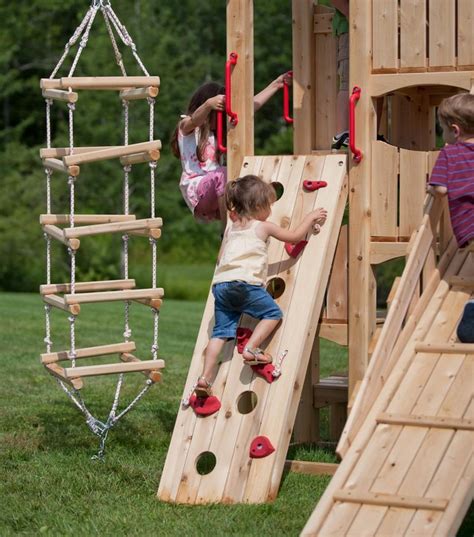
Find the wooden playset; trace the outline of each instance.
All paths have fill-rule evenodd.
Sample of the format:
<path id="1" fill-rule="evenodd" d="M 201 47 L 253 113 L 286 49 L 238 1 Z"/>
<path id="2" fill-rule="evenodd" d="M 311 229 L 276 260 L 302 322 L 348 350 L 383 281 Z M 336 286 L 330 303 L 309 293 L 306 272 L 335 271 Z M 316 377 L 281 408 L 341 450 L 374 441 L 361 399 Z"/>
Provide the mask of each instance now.
<path id="1" fill-rule="evenodd" d="M 100 439 L 98 457 L 103 458 L 107 433 L 145 394 L 155 382 L 159 381 L 164 362 L 158 359 L 158 318 L 164 290 L 157 287 L 156 269 L 157 241 L 161 234 L 162 219 L 155 216 L 155 169 L 160 155 L 161 141 L 153 139 L 154 121 L 154 104 L 160 83 L 159 77 L 149 75 L 138 54 L 134 43 L 108 1 L 94 0 L 81 23 L 65 47 L 64 53 L 49 78 L 41 80 L 42 93 L 46 103 L 46 121 L 47 145 L 40 153 L 46 176 L 46 212 L 40 218 L 46 241 L 47 259 L 47 283 L 39 289 L 45 305 L 46 323 L 46 352 L 40 357 L 47 371 L 57 378 L 59 384 L 71 400 L 84 415 L 88 426 Z M 122 102 L 124 126 L 122 146 L 92 147 L 75 147 L 74 142 L 74 114 L 80 90 L 116 90 Z M 76 214 L 76 187 L 83 165 L 110 159 L 118 159 L 123 169 L 123 214 Z M 82 238 L 111 233 L 122 233 L 122 264 L 123 278 L 118 280 L 83 282 L 76 282 L 76 261 Z M 76 347 L 76 324 L 83 304 L 122 301 L 125 305 L 123 342 L 83 348 Z M 99 11 L 103 16 L 122 76 L 96 77 L 75 77 L 74 73 L 82 51 L 86 47 L 93 22 Z M 111 409 L 106 420 L 102 421 L 92 415 L 81 394 L 85 377 L 119 374 Z M 129 241 L 132 236 L 147 237 L 151 244 L 152 254 L 152 287 L 147 289 L 136 289 L 135 280 L 129 277 Z M 151 308 L 153 319 L 153 339 L 150 360 L 141 360 L 133 354 L 136 349 L 129 320 L 131 302 L 143 304 Z M 132 166 L 141 163 L 149 163 L 151 217 L 139 219 L 129 211 L 130 181 Z M 148 141 L 129 145 L 129 102 L 140 99 L 147 100 L 149 108 Z M 62 101 L 68 106 L 68 147 L 52 148 L 51 109 L 53 103 Z M 71 271 L 70 283 L 51 284 L 52 263 L 52 238 L 68 248 Z M 54 352 L 51 331 L 52 308 L 69 313 L 70 349 Z M 69 193 L 69 214 L 53 214 L 53 172 L 60 172 L 68 177 Z M 126 407 L 119 411 L 118 406 L 125 373 L 142 372 L 147 379 L 144 387 Z M 117 37 L 129 48 L 145 76 L 128 76 L 117 43 Z M 55 78 L 69 52 L 80 38 L 79 45 L 67 77 Z M 111 355 L 119 357 L 114 362 L 80 366 L 76 361 Z"/>
<path id="2" fill-rule="evenodd" d="M 456 343 L 455 329 L 464 303 L 473 293 L 474 252 L 456 248 L 445 204 L 425 196 L 425 185 L 436 158 L 435 108 L 443 98 L 461 91 L 474 91 L 474 3 L 464 0 L 350 0 L 351 155 L 349 159 L 349 225 L 340 228 L 345 186 L 344 171 L 334 166 L 346 156 L 329 150 L 336 128 L 337 46 L 331 24 L 334 11 L 311 0 L 293 0 L 293 90 L 294 156 L 253 157 L 253 0 L 227 1 L 227 53 L 232 56 L 232 110 L 239 120 L 228 123 L 228 178 L 251 172 L 284 186 L 283 196 L 275 203 L 274 220 L 290 226 L 312 204 L 324 205 L 332 216 L 323 235 L 313 238 L 296 261 L 283 249 L 271 251 L 271 277 L 283 280 L 279 300 L 286 320 L 267 345 L 274 356 L 287 355 L 271 384 L 244 365 L 232 345 L 226 348 L 214 389 L 222 404 L 212 416 L 200 416 L 198 407 L 187 406 L 189 391 L 201 368 L 203 350 L 212 324 L 212 295 L 208 300 L 158 493 L 161 500 L 184 503 L 230 502 L 264 502 L 276 497 L 291 433 L 296 442 L 319 440 L 319 410 L 330 406 L 331 434 L 344 461 L 339 465 L 287 461 L 289 470 L 335 475 L 302 534 L 306 535 L 359 535 L 415 534 L 452 535 L 460 524 L 473 495 L 472 345 Z M 406 258 L 404 274 L 395 280 L 387 302 L 387 318 L 377 318 L 376 266 L 396 258 Z M 348 346 L 348 375 L 320 379 L 320 337 Z M 328 182 L 312 199 L 302 188 L 306 164 L 314 168 L 312 179 Z M 347 406 L 351 413 L 345 427 Z"/>

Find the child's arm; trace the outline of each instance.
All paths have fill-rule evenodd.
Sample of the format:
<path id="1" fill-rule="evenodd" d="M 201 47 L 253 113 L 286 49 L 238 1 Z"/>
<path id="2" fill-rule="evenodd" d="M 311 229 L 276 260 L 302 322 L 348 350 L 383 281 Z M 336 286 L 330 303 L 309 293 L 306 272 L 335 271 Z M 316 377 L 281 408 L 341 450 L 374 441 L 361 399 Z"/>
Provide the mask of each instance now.
<path id="1" fill-rule="evenodd" d="M 180 128 L 183 135 L 187 135 L 193 132 L 198 127 L 202 125 L 213 110 L 224 110 L 225 106 L 225 95 L 217 95 L 209 99 L 192 113 L 191 115 L 184 118 L 180 123 Z"/>
<path id="2" fill-rule="evenodd" d="M 319 208 L 306 215 L 302 222 L 298 225 L 296 229 L 290 231 L 270 222 L 263 222 L 256 230 L 258 236 L 264 240 L 270 236 L 275 238 L 280 241 L 294 243 L 302 240 L 314 224 L 321 225 L 325 223 L 327 216 L 327 212 L 324 208 Z"/>
<path id="3" fill-rule="evenodd" d="M 291 85 L 292 77 L 285 73 L 273 81 L 265 88 L 256 95 L 254 97 L 254 111 L 259 110 L 278 90 L 282 88 L 285 82 Z"/>
<path id="4" fill-rule="evenodd" d="M 427 188 L 427 192 L 433 195 L 442 196 L 447 194 L 448 190 L 447 186 L 448 184 L 448 160 L 446 152 L 443 147 L 440 152 L 433 168 Z"/>
<path id="5" fill-rule="evenodd" d="M 441 185 L 436 185 L 428 184 L 426 189 L 427 193 L 434 195 L 441 196 L 446 195 L 448 191 L 446 187 Z"/>

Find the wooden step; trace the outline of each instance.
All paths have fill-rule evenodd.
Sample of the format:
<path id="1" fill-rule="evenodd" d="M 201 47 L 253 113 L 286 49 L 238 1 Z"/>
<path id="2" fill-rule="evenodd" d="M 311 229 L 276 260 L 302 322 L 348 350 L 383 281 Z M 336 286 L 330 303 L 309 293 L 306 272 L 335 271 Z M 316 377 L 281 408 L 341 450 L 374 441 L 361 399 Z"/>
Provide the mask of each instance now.
<path id="1" fill-rule="evenodd" d="M 59 171 L 66 174 L 66 175 L 75 177 L 79 176 L 80 172 L 80 167 L 76 165 L 66 166 L 63 161 L 55 158 L 45 158 L 43 162 L 44 167 L 52 170 Z"/>
<path id="2" fill-rule="evenodd" d="M 83 366 L 71 368 L 64 368 L 64 374 L 67 379 L 79 378 L 93 376 L 97 376 L 113 374 L 124 373 L 151 371 L 162 369 L 165 365 L 163 360 L 147 360 L 149 361 L 128 362 L 89 366 Z"/>
<path id="3" fill-rule="evenodd" d="M 62 229 L 56 226 L 52 225 L 43 225 L 42 227 L 44 232 L 52 238 L 53 238 L 75 251 L 79 249 L 80 245 L 80 240 L 75 238 L 68 239 L 65 236 Z"/>
<path id="4" fill-rule="evenodd" d="M 135 215 L 109 214 L 74 214 L 74 221 L 76 225 L 87 224 L 87 225 L 94 224 L 101 224 L 126 221 L 131 221 L 136 220 Z M 70 214 L 42 214 L 40 217 L 40 224 L 44 225 L 48 224 L 51 225 L 66 225 L 70 224 Z"/>
<path id="5" fill-rule="evenodd" d="M 130 145 L 113 147 L 105 149 L 81 153 L 76 153 L 63 157 L 63 161 L 66 166 L 80 165 L 81 164 L 112 159 L 147 151 L 160 150 L 161 148 L 161 143 L 158 139 L 153 141 L 131 144 Z"/>
<path id="6" fill-rule="evenodd" d="M 160 77 L 156 76 L 105 76 L 103 77 L 64 77 L 57 79 L 41 79 L 40 85 L 41 89 L 57 89 L 68 90 L 69 88 L 74 89 L 114 90 L 128 90 L 132 88 L 136 88 L 153 86 L 160 87 Z"/>
<path id="7" fill-rule="evenodd" d="M 160 151 L 156 149 L 157 150 L 145 151 L 121 157 L 120 158 L 120 163 L 124 166 L 147 162 L 155 162 L 159 160 L 160 156 Z"/>
<path id="8" fill-rule="evenodd" d="M 136 287 L 136 283 L 134 279 L 120 279 L 118 280 L 92 281 L 93 282 L 79 282 L 75 284 L 75 292 L 99 291 L 110 290 L 119 290 L 132 289 Z M 62 283 L 60 284 L 46 284 L 40 286 L 40 295 L 47 295 L 59 293 L 71 293 L 71 283 Z"/>
<path id="9" fill-rule="evenodd" d="M 470 419 L 459 419 L 447 417 L 438 417 L 418 415 L 419 416 L 401 414 L 381 413 L 376 419 L 377 423 L 386 424 L 432 428 L 463 430 L 469 430 L 474 431 L 474 420 Z"/>
<path id="10" fill-rule="evenodd" d="M 78 390 L 83 387 L 83 382 L 81 378 L 70 379 L 66 378 L 64 370 L 65 369 L 54 363 L 45 365 L 46 370 L 52 375 Z"/>
<path id="11" fill-rule="evenodd" d="M 122 233 L 132 231 L 143 231 L 160 228 L 162 225 L 162 218 L 149 218 L 139 220 L 115 222 L 70 228 L 65 228 L 63 231 L 65 239 L 69 239 L 107 233 Z"/>
<path id="12" fill-rule="evenodd" d="M 334 501 L 384 506 L 389 507 L 398 507 L 410 509 L 418 509 L 442 511 L 446 509 L 448 503 L 448 499 L 439 499 L 418 497 L 402 496 L 387 494 L 342 489 L 334 493 L 333 497 Z"/>
<path id="13" fill-rule="evenodd" d="M 69 305 L 65 303 L 64 298 L 57 295 L 52 294 L 43 296 L 43 301 L 48 304 L 54 307 L 75 315 L 79 315 L 80 311 L 80 304 L 75 304 Z"/>
<path id="14" fill-rule="evenodd" d="M 70 103 L 76 103 L 78 99 L 78 94 L 74 92 L 70 91 L 61 90 L 55 89 L 42 89 L 42 96 L 47 99 L 57 100 Z"/>
<path id="15" fill-rule="evenodd" d="M 150 288 L 146 289 L 131 290 L 117 291 L 110 291 L 90 293 L 85 293 L 65 294 L 63 298 L 65 305 L 69 305 L 85 303 L 90 303 L 116 301 L 142 299 L 159 299 L 163 297 L 164 291 L 162 288 Z"/>
<path id="16" fill-rule="evenodd" d="M 145 87 L 136 89 L 128 89 L 120 91 L 120 99 L 128 101 L 141 99 L 154 98 L 158 97 L 159 89 L 157 86 L 149 86 Z"/>
<path id="17" fill-rule="evenodd" d="M 345 376 L 339 376 L 335 375 L 320 380 L 320 382 L 315 385 L 313 389 L 313 398 L 315 407 L 320 408 L 329 405 L 348 402 L 348 378 Z"/>
<path id="18" fill-rule="evenodd" d="M 464 343 L 428 343 L 423 342 L 415 344 L 415 351 L 419 353 L 447 354 L 474 354 L 474 344 Z"/>
<path id="19" fill-rule="evenodd" d="M 69 147 L 61 147 L 59 148 L 44 148 L 40 149 L 40 159 L 55 158 L 59 159 L 72 153 Z M 73 154 L 79 154 L 118 147 L 122 146 L 97 146 L 93 147 L 73 147 Z"/>
<path id="20" fill-rule="evenodd" d="M 151 371 L 141 371 L 146 377 L 150 379 L 153 383 L 160 382 L 162 377 L 161 372 L 157 370 L 153 370 Z M 142 362 L 132 354 L 128 353 L 124 353 L 119 356 L 121 360 L 126 363 L 137 363 Z"/>
<path id="21" fill-rule="evenodd" d="M 76 359 L 79 359 L 116 354 L 128 353 L 133 351 L 137 348 L 133 341 L 131 342 L 127 342 L 84 348 L 76 349 Z M 44 364 L 49 364 L 61 361 L 70 360 L 69 355 L 69 351 L 60 351 L 52 353 L 45 353 L 41 354 L 41 362 Z"/>

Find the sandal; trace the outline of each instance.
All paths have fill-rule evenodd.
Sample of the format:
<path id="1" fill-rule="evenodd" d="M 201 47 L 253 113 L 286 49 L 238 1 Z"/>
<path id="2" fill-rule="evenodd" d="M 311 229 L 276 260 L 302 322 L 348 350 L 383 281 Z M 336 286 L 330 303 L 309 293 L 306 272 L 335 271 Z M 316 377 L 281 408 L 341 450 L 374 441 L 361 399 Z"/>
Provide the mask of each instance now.
<path id="1" fill-rule="evenodd" d="M 271 355 L 265 353 L 262 349 L 258 347 L 254 349 L 247 347 L 245 347 L 243 352 L 249 352 L 253 357 L 253 359 L 248 359 L 244 358 L 244 363 L 249 366 L 256 365 L 264 365 L 272 363 L 273 359 Z M 264 359 L 260 358 L 261 354 L 265 357 Z"/>
<path id="2" fill-rule="evenodd" d="M 196 386 L 194 389 L 194 393 L 198 398 L 209 397 L 212 395 L 212 390 L 211 390 L 213 383 L 208 381 L 205 377 L 202 376 L 198 377 L 198 383 L 201 381 L 201 380 L 205 382 L 206 386 L 201 386 L 198 384 Z"/>

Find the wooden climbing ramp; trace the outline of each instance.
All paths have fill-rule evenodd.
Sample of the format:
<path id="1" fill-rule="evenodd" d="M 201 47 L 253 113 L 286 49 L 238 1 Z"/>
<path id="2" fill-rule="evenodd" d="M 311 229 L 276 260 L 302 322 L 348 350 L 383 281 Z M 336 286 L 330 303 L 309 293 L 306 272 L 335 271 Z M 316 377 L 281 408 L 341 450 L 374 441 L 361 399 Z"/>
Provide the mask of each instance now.
<path id="1" fill-rule="evenodd" d="M 322 206 L 328 210 L 328 219 L 318 235 L 313 236 L 298 258 L 290 257 L 281 242 L 272 240 L 269 249 L 269 265 L 268 288 L 278 292 L 277 301 L 284 313 L 284 320 L 265 347 L 276 359 L 288 350 L 280 377 L 269 383 L 244 364 L 233 341 L 226 344 L 213 391 L 223 404 L 218 412 L 208 417 L 198 417 L 190 407 L 180 407 L 157 495 L 163 501 L 192 504 L 216 502 L 234 503 L 238 502 L 259 503 L 274 499 L 277 494 L 303 383 L 321 309 L 347 197 L 346 157 L 342 155 L 246 157 L 240 175 L 255 174 L 267 181 L 281 184 L 283 195 L 273 206 L 271 221 L 294 229 L 305 214 L 314 208 Z M 204 350 L 213 326 L 213 298 L 211 292 L 208 298 L 184 391 L 185 398 L 201 372 Z M 265 436 L 276 450 L 264 458 L 251 458 L 249 452 L 253 440 L 259 436 Z M 327 181 L 327 187 L 311 192 L 303 189 L 303 181 Z M 240 326 L 252 328 L 254 321 L 244 317 Z M 216 463 L 213 467 L 200 464 L 207 458 Z"/>
<path id="2" fill-rule="evenodd" d="M 460 344 L 456 338 L 456 329 L 466 301 L 474 295 L 474 248 L 457 249 L 455 240 L 439 233 L 443 225 L 440 216 L 447 213 L 441 201 L 437 200 L 427 210 L 422 224 L 411 242 L 411 252 L 379 340 L 339 446 L 339 451 L 345 457 L 302 532 L 304 536 L 387 535 L 407 535 L 442 536 L 455 535 L 473 497 L 474 404 L 473 400 L 474 344 Z M 437 265 L 432 263 L 440 255 Z"/>

